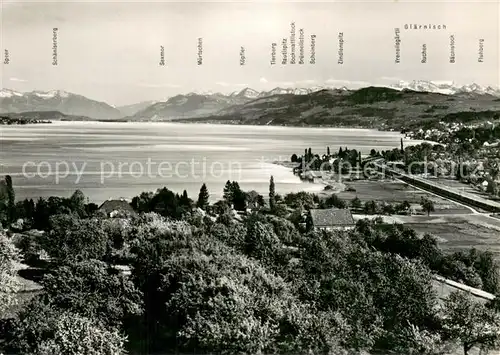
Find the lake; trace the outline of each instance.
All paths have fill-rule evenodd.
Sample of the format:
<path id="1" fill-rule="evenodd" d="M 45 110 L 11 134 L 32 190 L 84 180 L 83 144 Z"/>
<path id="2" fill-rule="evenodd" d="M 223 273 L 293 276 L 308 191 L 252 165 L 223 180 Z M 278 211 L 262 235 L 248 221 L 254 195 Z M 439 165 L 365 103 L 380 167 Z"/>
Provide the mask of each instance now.
<path id="1" fill-rule="evenodd" d="M 287 168 L 271 163 L 276 160 L 289 160 L 293 152 L 299 155 L 311 146 L 313 153 L 324 154 L 328 145 L 334 153 L 341 147 L 355 148 L 366 154 L 373 148 L 377 150 L 400 147 L 400 133 L 360 129 L 311 128 L 165 123 L 131 123 L 55 122 L 51 124 L 0 126 L 1 149 L 0 154 L 0 175 L 12 175 L 17 199 L 53 196 L 69 196 L 78 188 L 93 202 L 100 203 L 109 198 L 130 198 L 144 191 L 153 191 L 164 186 L 176 192 L 187 190 L 191 198 L 196 199 L 202 182 L 206 183 L 213 201 L 221 197 L 224 184 L 228 180 L 237 180 L 243 190 L 255 190 L 267 196 L 270 176 L 274 176 L 277 193 L 283 194 L 294 191 L 319 191 L 323 186 L 302 182 Z M 409 141 L 404 144 L 415 144 L 419 141 Z"/>

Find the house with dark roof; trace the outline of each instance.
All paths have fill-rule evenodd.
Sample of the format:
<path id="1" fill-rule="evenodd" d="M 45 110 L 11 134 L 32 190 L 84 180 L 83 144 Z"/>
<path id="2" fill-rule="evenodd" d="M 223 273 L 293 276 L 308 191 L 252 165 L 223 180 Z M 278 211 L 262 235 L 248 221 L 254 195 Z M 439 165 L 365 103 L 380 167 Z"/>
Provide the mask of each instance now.
<path id="1" fill-rule="evenodd" d="M 351 213 L 350 209 L 344 209 L 333 208 L 329 209 L 311 209 L 309 213 L 308 222 L 311 227 L 315 228 L 333 230 L 344 230 L 353 229 L 355 226 L 355 222 Z"/>
<path id="2" fill-rule="evenodd" d="M 103 212 L 109 217 L 114 217 L 121 214 L 130 214 L 135 215 L 136 213 L 132 207 L 126 199 L 121 199 L 117 200 L 109 199 L 102 204 L 97 211 Z"/>

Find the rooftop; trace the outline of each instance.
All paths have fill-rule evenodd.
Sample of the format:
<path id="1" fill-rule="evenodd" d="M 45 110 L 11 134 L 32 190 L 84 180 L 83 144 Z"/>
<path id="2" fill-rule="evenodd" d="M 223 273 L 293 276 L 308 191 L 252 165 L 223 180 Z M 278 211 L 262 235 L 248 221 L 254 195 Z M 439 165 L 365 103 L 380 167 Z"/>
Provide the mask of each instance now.
<path id="1" fill-rule="evenodd" d="M 350 210 L 348 209 L 342 209 L 332 208 L 330 209 L 311 209 L 310 211 L 313 224 L 316 227 L 343 226 L 350 225 L 354 225 L 355 223 Z"/>

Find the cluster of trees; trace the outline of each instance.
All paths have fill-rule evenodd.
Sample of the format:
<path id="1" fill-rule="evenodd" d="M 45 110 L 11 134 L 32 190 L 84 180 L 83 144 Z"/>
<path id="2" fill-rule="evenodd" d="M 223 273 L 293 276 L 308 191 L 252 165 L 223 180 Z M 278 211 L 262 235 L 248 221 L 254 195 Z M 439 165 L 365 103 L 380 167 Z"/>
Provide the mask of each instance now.
<path id="1" fill-rule="evenodd" d="M 407 173 L 420 174 L 427 172 L 433 174 L 436 167 L 435 162 L 440 153 L 445 152 L 446 148 L 442 145 L 437 144 L 433 145 L 425 142 L 420 144 L 404 147 L 401 144 L 401 148 L 396 148 L 389 150 L 378 152 L 373 149 L 370 154 L 371 157 L 381 157 L 390 162 L 401 162 L 403 165 Z"/>
<path id="2" fill-rule="evenodd" d="M 440 263 L 475 272 L 485 287 L 498 289 L 498 272 L 491 254 L 474 251 L 450 257 L 444 256 L 431 237 L 420 239 L 409 229 L 397 225 L 386 230 L 380 225 L 366 220 L 359 222 L 355 230 L 342 232 L 312 231 L 301 234 L 288 219 L 269 214 L 253 213 L 241 222 L 234 219 L 214 220 L 205 217 L 200 221 L 193 212 L 179 220 L 165 218 L 155 213 L 145 213 L 130 219 L 81 218 L 75 214 L 52 216 L 50 232 L 39 241 L 53 259 L 50 270 L 43 279 L 44 293 L 34 297 L 3 330 L 4 351 L 8 353 L 31 354 L 122 354 L 126 351 L 133 353 L 327 353 L 343 354 L 362 351 L 394 351 L 400 353 L 439 354 L 448 344 L 460 342 L 467 351 L 473 346 L 494 347 L 498 338 L 490 329 L 500 329 L 496 304 L 483 305 L 464 295 L 452 295 L 443 309 L 437 307 L 438 300 L 432 286 L 432 272 Z M 121 260 L 133 270 L 130 276 L 117 271 L 109 257 L 110 250 L 127 252 L 128 258 Z M 15 247 L 3 253 L 9 261 L 16 258 Z M 117 245 L 114 241 L 119 234 L 123 242 Z M 0 241 L 7 245 L 9 240 L 3 235 Z M 475 332 L 468 330 L 472 323 Z M 462 319 L 467 314 L 468 323 Z"/>
<path id="3" fill-rule="evenodd" d="M 31 199 L 26 199 L 21 201 L 15 202 L 15 194 L 12 185 L 12 180 L 10 176 L 6 176 L 5 180 L 6 182 L 7 192 L 3 194 L 0 190 L 0 223 L 4 226 L 9 226 L 21 219 L 24 224 L 17 227 L 20 229 L 32 229 L 46 230 L 49 226 L 48 221 L 51 216 L 59 214 L 66 214 L 75 213 L 84 218 L 93 214 L 99 207 L 93 203 L 88 203 L 84 195 L 80 190 L 76 190 L 70 198 L 52 196 L 48 198 L 40 198 L 35 202 Z"/>
<path id="4" fill-rule="evenodd" d="M 353 210 L 361 212 L 368 215 L 379 214 L 389 215 L 400 214 L 404 215 L 410 213 L 411 206 L 408 201 L 404 201 L 400 203 L 395 203 L 393 204 L 385 202 L 380 203 L 373 200 L 363 202 L 357 197 L 356 197 L 350 201 L 350 206 Z"/>
<path id="5" fill-rule="evenodd" d="M 132 202 L 139 215 L 112 218 L 86 212 L 83 194 L 72 198 L 80 202 L 49 216 L 45 233 L 16 241 L 0 233 L 0 312 L 11 309 L 16 299 L 16 263 L 43 250 L 50 258 L 42 280 L 43 292 L 35 296 L 0 328 L 0 351 L 8 353 L 47 355 L 52 354 L 195 353 L 294 353 L 345 354 L 362 351 L 438 355 L 453 344 L 461 344 L 466 355 L 472 347 L 495 349 L 500 342 L 500 302 L 479 303 L 466 294 L 452 294 L 441 307 L 432 285 L 434 273 L 498 294 L 500 290 L 499 268 L 491 253 L 474 250 L 446 255 L 431 236 L 418 237 L 414 231 L 401 225 L 386 226 L 380 221 L 361 220 L 352 231 L 301 230 L 297 225 L 304 210 L 318 205 L 339 206 L 344 202 L 335 196 L 321 203 L 316 195 L 303 192 L 278 196 L 271 178 L 269 192 L 270 206 L 236 218 L 228 209 L 239 205 L 239 197 L 248 202 L 250 193 L 242 192 L 237 182 L 227 182 L 223 200 L 210 206 L 206 184 L 202 186 L 196 204 L 185 193 L 178 195 L 165 188 L 154 194 L 143 193 Z M 118 265 L 129 267 L 131 274 L 120 272 Z M 263 201 L 262 196 L 253 196 L 254 201 Z M 204 215 L 195 206 L 207 210 Z"/>
<path id="6" fill-rule="evenodd" d="M 449 140 L 449 142 L 463 142 L 468 141 L 474 146 L 478 147 L 482 146 L 486 142 L 492 142 L 496 140 L 500 137 L 500 125 L 494 125 L 496 126 L 490 125 L 492 126 L 466 127 L 461 128 L 453 133 L 447 137 L 442 137 Z"/>
<path id="7" fill-rule="evenodd" d="M 228 203 L 231 208 L 232 206 L 235 210 L 244 211 L 247 207 L 247 195 L 240 187 L 238 182 L 234 181 L 230 181 L 228 180 L 225 185 L 223 192 L 223 199 Z M 263 206 L 263 198 L 258 197 L 258 204 Z"/>
<path id="8" fill-rule="evenodd" d="M 394 253 L 413 260 L 417 259 L 435 273 L 452 280 L 495 294 L 500 292 L 500 277 L 497 264 L 492 253 L 472 249 L 467 252 L 459 251 L 449 254 L 444 253 L 439 247 L 435 238 L 429 235 L 419 237 L 415 231 L 402 225 L 384 225 L 380 219 L 375 219 L 371 224 L 361 220 L 356 227 L 358 232 L 370 246 L 385 253 Z"/>
<path id="9" fill-rule="evenodd" d="M 303 166 L 307 166 L 309 170 L 328 170 L 339 171 L 339 169 L 346 168 L 345 165 L 350 165 L 352 168 L 362 164 L 361 153 L 354 149 L 344 148 L 340 147 L 338 153 L 331 153 L 329 145 L 326 150 L 326 154 L 316 154 L 312 152 L 311 148 L 305 149 L 304 154 L 300 156 L 294 153 L 291 157 L 291 162 L 301 163 L 301 170 Z"/>

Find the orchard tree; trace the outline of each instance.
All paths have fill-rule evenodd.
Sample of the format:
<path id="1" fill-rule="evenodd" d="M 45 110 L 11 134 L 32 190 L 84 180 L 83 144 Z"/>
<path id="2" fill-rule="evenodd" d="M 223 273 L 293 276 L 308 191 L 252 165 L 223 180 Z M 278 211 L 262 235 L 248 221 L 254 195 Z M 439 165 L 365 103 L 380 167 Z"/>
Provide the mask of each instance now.
<path id="1" fill-rule="evenodd" d="M 434 202 L 428 198 L 426 198 L 422 197 L 421 200 L 420 204 L 424 212 L 425 211 L 429 217 L 430 213 L 430 212 L 434 212 L 435 210 Z"/>
<path id="2" fill-rule="evenodd" d="M 95 260 L 80 261 L 60 266 L 43 279 L 43 285 L 49 302 L 58 308 L 90 318 L 98 320 L 103 324 L 111 326 L 118 326 L 126 317 L 138 315 L 142 312 L 142 295 L 128 278 L 116 270 L 110 269 L 106 263 Z"/>
<path id="3" fill-rule="evenodd" d="M 74 215 L 55 215 L 50 218 L 51 231 L 43 235 L 41 239 L 41 244 L 44 250 L 52 257 L 59 260 L 80 259 L 104 259 L 108 250 L 108 244 L 111 244 L 111 240 L 105 232 L 102 220 L 96 218 L 88 219 L 80 219 Z"/>
<path id="4" fill-rule="evenodd" d="M 498 349 L 500 337 L 500 315 L 496 310 L 487 308 L 485 304 L 479 302 L 474 300 L 471 294 L 458 291 L 451 294 L 445 301 L 443 313 L 443 327 L 446 333 L 449 337 L 458 341 L 462 344 L 464 355 L 468 355 L 470 350 L 476 346 L 486 350 Z"/>
<path id="5" fill-rule="evenodd" d="M 362 203 L 360 199 L 356 196 L 355 198 L 351 200 L 351 207 L 356 210 L 360 210 L 362 207 Z"/>
<path id="6" fill-rule="evenodd" d="M 0 316 L 11 307 L 16 304 L 16 299 L 15 294 L 19 288 L 19 284 L 16 277 L 17 274 L 16 265 L 20 260 L 20 254 L 17 248 L 13 244 L 11 240 L 2 232 L 0 232 Z"/>
<path id="7" fill-rule="evenodd" d="M 443 355 L 449 353 L 448 350 L 449 344 L 443 340 L 440 334 L 426 329 L 422 329 L 410 323 L 409 326 L 402 329 L 402 330 L 398 335 L 396 342 L 395 350 L 397 354 L 418 355 Z"/>
<path id="8" fill-rule="evenodd" d="M 126 338 L 116 330 L 109 330 L 89 319 L 74 314 L 62 313 L 55 321 L 51 330 L 52 336 L 42 340 L 33 354 L 38 355 L 51 355 L 56 354 L 79 355 L 97 355 L 101 354 L 114 355 L 121 355 L 125 354 L 125 344 Z"/>

